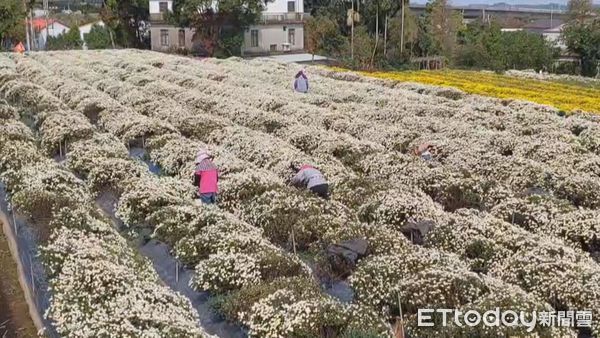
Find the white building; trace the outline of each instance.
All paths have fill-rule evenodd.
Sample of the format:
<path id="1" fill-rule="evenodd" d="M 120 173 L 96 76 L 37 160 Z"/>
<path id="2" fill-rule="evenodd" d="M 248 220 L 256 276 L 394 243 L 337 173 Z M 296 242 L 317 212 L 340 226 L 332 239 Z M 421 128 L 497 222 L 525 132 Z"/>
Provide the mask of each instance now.
<path id="1" fill-rule="evenodd" d="M 304 21 L 308 15 L 304 13 L 303 0 L 276 0 L 273 2 L 269 2 L 265 11 L 263 12 L 259 23 L 248 28 L 244 34 L 244 42 L 243 51 L 247 54 L 264 54 L 274 52 L 279 52 L 300 51 L 304 49 Z"/>
<path id="2" fill-rule="evenodd" d="M 161 51 L 165 52 L 170 51 L 174 51 L 178 49 L 183 49 L 192 50 L 192 41 L 194 30 L 187 28 L 182 28 L 176 27 L 165 22 L 164 18 L 164 14 L 173 10 L 173 0 L 149 0 L 150 26 L 151 49 L 155 51 Z"/>
<path id="3" fill-rule="evenodd" d="M 87 51 L 87 46 L 85 42 L 85 35 L 89 33 L 94 25 L 102 26 L 103 28 L 105 24 L 100 20 L 95 22 L 94 22 L 83 25 L 78 27 L 80 32 L 80 37 L 83 42 L 82 48 Z"/>
<path id="4" fill-rule="evenodd" d="M 553 43 L 562 50 L 566 50 L 567 46 L 561 38 L 562 31 L 565 25 L 564 24 L 560 24 L 560 25 L 547 29 L 542 32 L 542 34 L 546 40 Z"/>
<path id="5" fill-rule="evenodd" d="M 258 23 L 248 28 L 244 33 L 244 39 L 242 50 L 243 54 L 268 54 L 274 52 L 283 52 L 300 51 L 304 49 L 304 21 L 307 15 L 303 11 L 303 0 L 276 0 L 269 2 Z M 151 50 L 164 51 L 174 51 L 182 47 L 192 51 L 194 30 L 189 28 L 180 28 L 167 24 L 164 19 L 164 13 L 172 10 L 172 0 L 149 0 L 151 45 Z"/>
<path id="6" fill-rule="evenodd" d="M 59 35 L 67 33 L 70 29 L 66 24 L 54 19 L 37 18 L 32 21 L 33 32 L 32 47 L 38 50 L 45 50 L 48 37 L 58 37 Z M 89 33 L 93 25 L 105 26 L 102 20 L 82 25 L 78 27 L 80 32 L 80 37 L 83 43 L 82 49 L 87 49 L 85 42 L 85 35 Z"/>
<path id="7" fill-rule="evenodd" d="M 56 37 L 64 33 L 68 32 L 69 28 L 68 26 L 56 20 L 52 19 L 38 18 L 34 18 L 31 23 L 33 30 L 33 36 L 32 41 L 33 45 L 32 48 L 37 49 L 45 49 L 46 44 L 48 39 L 48 36 L 52 37 Z"/>

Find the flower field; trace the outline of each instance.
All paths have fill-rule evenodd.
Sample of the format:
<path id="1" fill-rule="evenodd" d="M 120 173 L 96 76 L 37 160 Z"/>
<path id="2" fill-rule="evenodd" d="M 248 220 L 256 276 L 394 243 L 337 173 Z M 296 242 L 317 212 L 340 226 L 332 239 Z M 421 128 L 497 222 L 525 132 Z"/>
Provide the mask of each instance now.
<path id="1" fill-rule="evenodd" d="M 505 99 L 516 99 L 525 100 L 556 107 L 568 113 L 575 111 L 582 111 L 600 113 L 600 88 L 598 80 L 590 79 L 584 82 L 580 79 L 586 78 L 570 76 L 544 76 L 534 73 L 510 71 L 505 75 L 496 74 L 491 72 L 483 72 L 452 70 L 437 71 L 384 72 L 362 73 L 364 75 L 382 79 L 387 79 L 397 81 L 407 81 L 456 88 L 467 93 L 488 96 Z"/>
<path id="2" fill-rule="evenodd" d="M 293 93 L 290 83 L 299 66 L 258 59 L 197 60 L 143 51 L 124 50 L 33 53 L 28 56 L 0 54 L 0 179 L 6 186 L 11 207 L 49 235 L 40 244 L 52 299 L 46 314 L 61 337 L 210 337 L 190 299 L 168 287 L 130 241 L 130 234 L 149 232 L 153 238 L 167 245 L 174 258 L 194 272 L 189 287 L 211 294 L 212 308 L 228 321 L 242 327 L 251 337 L 387 337 L 401 313 L 405 330 L 412 337 L 489 337 L 526 335 L 525 327 L 418 326 L 416 314 L 419 308 L 488 309 L 500 308 L 524 311 L 592 310 L 591 327 L 535 327 L 533 334 L 542 337 L 576 337 L 578 332 L 600 337 L 600 126 L 596 116 L 580 113 L 560 117 L 558 109 L 519 100 L 486 98 L 451 89 L 411 83 L 393 82 L 309 66 L 310 93 Z M 218 206 L 196 205 L 192 180 L 195 153 L 201 148 L 211 149 L 221 173 Z M 332 200 L 324 200 L 288 185 L 290 161 L 308 162 L 321 169 L 332 185 Z M 326 254 L 329 246 L 360 237 L 368 242 L 367 254 L 342 275 Z M 420 222 L 434 224 L 421 243 L 415 244 L 402 233 L 407 225 Z M 590 91 L 563 91 L 565 105 L 579 102 L 599 106 Z M 325 280 L 346 281 L 352 292 L 351 301 L 334 296 Z M 425 141 L 439 149 L 429 163 L 414 155 L 411 150 Z M 104 196 L 114 196 L 114 222 L 100 209 L 98 201 Z M 132 155 L 132 149 L 143 150 L 143 161 Z M 577 101 L 576 95 L 589 95 L 589 101 Z M 148 162 L 160 168 L 158 173 L 149 169 Z"/>

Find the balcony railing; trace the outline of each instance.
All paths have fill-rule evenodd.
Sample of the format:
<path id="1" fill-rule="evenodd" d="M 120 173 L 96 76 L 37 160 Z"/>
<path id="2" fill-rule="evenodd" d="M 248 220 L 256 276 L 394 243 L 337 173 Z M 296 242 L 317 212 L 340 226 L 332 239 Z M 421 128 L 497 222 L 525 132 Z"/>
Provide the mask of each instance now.
<path id="1" fill-rule="evenodd" d="M 151 22 L 163 22 L 164 20 L 164 13 L 150 13 L 149 17 Z"/>
<path id="2" fill-rule="evenodd" d="M 263 13 L 259 19 L 259 23 L 265 24 L 282 23 L 300 23 L 304 21 L 310 17 L 310 13 L 288 12 L 290 13 Z M 164 22 L 165 20 L 164 13 L 150 13 L 149 17 L 151 22 Z"/>
<path id="3" fill-rule="evenodd" d="M 300 23 L 309 18 L 309 13 L 287 12 L 289 13 L 263 13 L 261 16 L 260 22 L 264 24 L 275 23 Z"/>

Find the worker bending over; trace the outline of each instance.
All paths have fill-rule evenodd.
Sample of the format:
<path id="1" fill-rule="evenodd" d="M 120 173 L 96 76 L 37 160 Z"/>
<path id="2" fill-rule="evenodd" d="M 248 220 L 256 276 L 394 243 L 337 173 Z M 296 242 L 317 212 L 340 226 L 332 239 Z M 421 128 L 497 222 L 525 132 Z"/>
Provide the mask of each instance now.
<path id="1" fill-rule="evenodd" d="M 319 170 L 312 166 L 308 165 L 304 165 L 300 166 L 296 164 L 292 163 L 290 167 L 297 173 L 291 180 L 291 184 L 297 187 L 304 188 L 308 189 L 320 197 L 325 199 L 329 199 L 329 186 L 323 175 Z"/>
<path id="2" fill-rule="evenodd" d="M 307 93 L 309 87 L 308 83 L 308 79 L 304 70 L 300 70 L 295 76 L 294 85 L 294 90 L 301 93 Z"/>
<path id="3" fill-rule="evenodd" d="M 197 196 L 202 203 L 207 204 L 213 204 L 217 202 L 218 174 L 218 169 L 212 161 L 213 156 L 207 150 L 202 150 L 198 152 L 195 160 L 194 185 L 198 187 Z"/>

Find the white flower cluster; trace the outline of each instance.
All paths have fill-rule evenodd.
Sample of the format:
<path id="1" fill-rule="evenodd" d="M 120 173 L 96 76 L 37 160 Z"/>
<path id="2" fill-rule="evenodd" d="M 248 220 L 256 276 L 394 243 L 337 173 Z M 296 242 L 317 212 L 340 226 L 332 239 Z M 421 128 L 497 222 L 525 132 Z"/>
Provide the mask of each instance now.
<path id="1" fill-rule="evenodd" d="M 379 320 L 377 315 L 370 308 L 353 305 L 343 305 L 329 298 L 298 300 L 294 291 L 286 289 L 281 289 L 254 304 L 245 321 L 249 327 L 251 336 L 276 338 L 283 337 L 295 337 L 320 336 L 328 329 L 345 328 L 349 332 L 361 330 L 367 327 L 373 328 L 374 333 L 382 337 L 389 336 L 388 329 L 385 324 Z"/>
<path id="2" fill-rule="evenodd" d="M 186 199 L 186 188 L 190 184 L 183 184 L 182 180 L 153 177 L 147 173 L 141 173 L 134 171 L 123 171 L 123 167 L 113 168 L 121 173 L 122 177 L 111 173 L 103 175 L 99 174 L 94 175 L 94 167 L 100 167 L 110 172 L 116 160 L 124 163 L 122 147 L 114 146 L 114 141 L 108 141 L 103 134 L 94 134 L 90 139 L 74 142 L 67 156 L 67 162 L 80 176 L 95 177 L 92 187 L 115 186 L 120 187 L 118 215 L 128 224 L 154 227 L 159 238 L 172 245 L 178 258 L 196 267 L 196 274 L 192 284 L 204 290 L 209 290 L 217 293 L 248 286 L 282 277 L 308 274 L 309 270 L 297 257 L 287 254 L 264 240 L 257 231 L 250 231 L 240 223 L 241 227 L 235 225 L 235 220 L 216 209 L 208 207 L 202 208 L 194 207 L 191 201 Z M 158 145 L 166 145 L 163 141 L 175 136 L 170 130 L 161 135 L 148 135 L 149 144 L 161 149 Z M 97 124 L 102 125 L 102 121 L 111 111 L 99 110 Z M 77 97 L 69 97 L 68 104 L 74 108 L 81 105 Z M 172 221 L 182 218 L 201 223 L 197 224 L 190 223 L 176 224 Z M 52 89 L 60 95 L 60 87 Z M 79 114 L 74 111 L 64 110 L 74 115 Z M 279 179 L 273 180 L 282 187 Z M 314 203 L 320 202 L 315 198 L 311 197 Z M 287 195 L 293 197 L 291 189 Z M 106 177 L 106 181 L 102 182 L 102 177 Z M 88 97 L 86 103 L 92 102 Z"/>
<path id="3" fill-rule="evenodd" d="M 509 70 L 504 73 L 507 75 L 516 77 L 521 78 L 526 78 L 542 80 L 554 80 L 574 82 L 580 82 L 596 84 L 600 85 L 600 80 L 598 79 L 587 77 L 562 74 L 540 73 L 533 70 Z"/>
<path id="4" fill-rule="evenodd" d="M 52 296 L 47 314 L 61 336 L 78 337 L 101 336 L 113 337 L 134 336 L 163 337 L 208 337 L 198 325 L 198 317 L 188 300 L 162 285 L 149 262 L 138 256 L 112 226 L 96 211 L 92 208 L 91 199 L 83 183 L 71 173 L 55 162 L 43 156 L 37 147 L 28 128 L 22 125 L 18 128 L 10 128 L 11 133 L 0 133 L 0 151 L 2 179 L 10 193 L 12 206 L 19 212 L 34 216 L 31 220 L 38 226 L 47 228 L 51 234 L 41 251 L 47 268 Z M 18 121 L 1 119 L 0 127 L 20 125 Z M 35 105 L 23 99 L 16 107 L 26 109 Z M 46 218 L 36 216 L 42 211 L 46 212 Z M 29 93 L 33 99 L 37 93 Z M 19 129 L 23 135 L 16 134 Z"/>
<path id="5" fill-rule="evenodd" d="M 468 270 L 490 274 L 506 283 L 513 284 L 553 305 L 568 308 L 597 306 L 591 298 L 598 288 L 588 281 L 569 279 L 581 291 L 566 292 L 558 287 L 559 277 L 536 270 L 534 265 L 502 275 L 500 267 L 515 261 L 529 250 L 539 254 L 542 261 L 552 260 L 556 253 L 545 246 L 571 253 L 577 264 L 563 266 L 567 274 L 598 270 L 598 265 L 583 251 L 599 254 L 597 212 L 600 202 L 600 128 L 595 118 L 583 115 L 560 117 L 553 108 L 519 101 L 490 99 L 423 85 L 394 83 L 310 67 L 311 91 L 307 96 L 291 92 L 288 83 L 298 69 L 266 60 L 243 61 L 238 59 L 199 61 L 160 54 L 123 51 L 33 54 L 35 62 L 23 63 L 22 72 L 35 79 L 43 70 L 25 68 L 51 67 L 52 74 L 61 76 L 61 85 L 43 84 L 71 107 L 91 119 L 97 115 L 97 125 L 126 142 L 131 140 L 147 144 L 151 159 L 160 165 L 163 171 L 183 182 L 190 179 L 193 155 L 199 147 L 208 147 L 218 155 L 218 164 L 223 167 L 222 207 L 264 231 L 265 236 L 276 243 L 289 245 L 292 228 L 301 245 L 322 241 L 329 243 L 359 235 L 369 238 L 373 253 L 392 256 L 414 251 L 396 231 L 410 221 L 433 220 L 437 227 L 426 239 L 427 246 L 457 254 L 465 263 L 457 275 L 436 266 L 419 274 L 418 278 L 442 289 L 452 288 L 442 281 L 468 279 Z M 288 167 L 292 159 L 318 165 L 333 184 L 333 201 L 322 204 L 283 185 L 290 174 Z M 426 141 L 437 147 L 431 163 L 412 155 L 412 149 Z M 462 302 L 473 303 L 488 294 L 467 288 L 456 291 Z M 206 259 L 211 250 L 185 249 Z M 143 212 L 131 209 L 132 218 L 145 223 Z M 560 299 L 538 291 L 542 284 Z M 65 88 L 86 87 L 87 95 Z M 150 208 L 162 207 L 160 199 L 146 205 Z M 227 254 L 243 254 L 227 245 Z M 230 266 L 227 271 L 245 271 L 243 267 Z M 371 291 L 367 286 L 358 297 L 366 297 Z M 372 269 L 386 271 L 383 262 Z M 198 248 L 188 242 L 178 247 Z M 434 292 L 427 301 L 440 300 Z M 407 280 L 407 287 L 420 282 Z"/>

